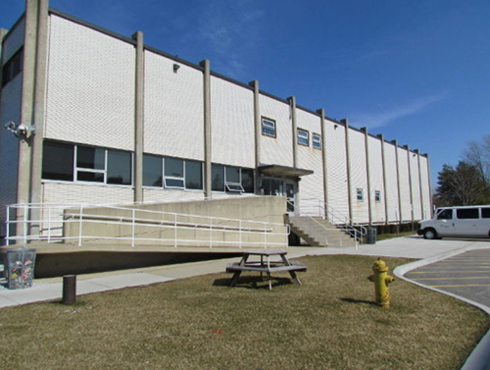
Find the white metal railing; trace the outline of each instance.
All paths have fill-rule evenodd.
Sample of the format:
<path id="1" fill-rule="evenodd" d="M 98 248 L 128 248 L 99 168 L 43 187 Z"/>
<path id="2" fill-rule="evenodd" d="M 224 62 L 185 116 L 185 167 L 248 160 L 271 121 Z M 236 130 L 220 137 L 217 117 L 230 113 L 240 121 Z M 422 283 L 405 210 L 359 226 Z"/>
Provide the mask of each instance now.
<path id="1" fill-rule="evenodd" d="M 7 206 L 5 244 L 21 243 L 25 244 L 34 241 L 41 241 L 49 243 L 75 243 L 81 246 L 85 243 L 117 242 L 117 244 L 144 245 L 185 246 L 226 247 L 233 246 L 241 248 L 245 246 L 262 248 L 275 247 L 287 248 L 287 237 L 289 233 L 289 225 L 269 222 L 167 212 L 136 208 L 129 206 L 96 205 L 86 204 L 17 204 Z"/>
<path id="2" fill-rule="evenodd" d="M 310 213 L 306 212 L 292 202 L 287 200 L 288 205 L 294 210 L 294 215 L 307 218 L 311 222 L 307 223 L 301 223 L 301 227 L 304 228 L 307 233 L 312 236 L 316 234 L 310 225 L 314 225 L 321 228 L 320 229 L 324 231 L 322 235 L 324 239 L 324 244 L 328 246 L 328 231 L 333 230 L 338 231 L 338 228 L 329 228 L 320 222 L 316 219 Z M 342 236 L 339 232 L 339 245 L 342 246 Z"/>
<path id="3" fill-rule="evenodd" d="M 349 217 L 343 214 L 318 198 L 309 198 L 305 199 L 302 197 L 300 207 L 295 207 L 295 213 L 297 209 L 303 215 L 313 215 L 325 219 L 338 228 L 342 229 L 347 233 L 351 234 L 355 238 L 356 244 L 356 249 L 358 246 L 358 239 L 367 235 L 367 228 L 355 222 Z"/>

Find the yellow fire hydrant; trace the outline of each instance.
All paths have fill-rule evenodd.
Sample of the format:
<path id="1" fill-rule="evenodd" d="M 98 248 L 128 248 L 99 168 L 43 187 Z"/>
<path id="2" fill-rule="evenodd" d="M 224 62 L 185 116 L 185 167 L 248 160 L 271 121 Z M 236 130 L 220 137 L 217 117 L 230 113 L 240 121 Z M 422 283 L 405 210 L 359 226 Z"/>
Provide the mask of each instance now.
<path id="1" fill-rule="evenodd" d="M 377 304 L 383 308 L 390 308 L 390 302 L 388 284 L 394 281 L 394 277 L 387 274 L 388 270 L 388 267 L 385 262 L 378 258 L 378 260 L 374 262 L 372 269 L 374 274 L 368 277 L 370 281 L 374 282 L 375 286 L 375 292 L 376 300 Z"/>

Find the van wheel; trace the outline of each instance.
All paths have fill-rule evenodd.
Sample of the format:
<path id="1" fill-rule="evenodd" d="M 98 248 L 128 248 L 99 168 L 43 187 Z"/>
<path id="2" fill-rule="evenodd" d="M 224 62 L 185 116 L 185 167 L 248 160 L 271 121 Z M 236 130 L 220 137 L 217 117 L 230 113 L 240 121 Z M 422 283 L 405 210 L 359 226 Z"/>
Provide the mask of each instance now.
<path id="1" fill-rule="evenodd" d="M 425 239 L 435 239 L 437 238 L 437 234 L 435 230 L 431 228 L 429 228 L 424 231 L 423 235 Z"/>

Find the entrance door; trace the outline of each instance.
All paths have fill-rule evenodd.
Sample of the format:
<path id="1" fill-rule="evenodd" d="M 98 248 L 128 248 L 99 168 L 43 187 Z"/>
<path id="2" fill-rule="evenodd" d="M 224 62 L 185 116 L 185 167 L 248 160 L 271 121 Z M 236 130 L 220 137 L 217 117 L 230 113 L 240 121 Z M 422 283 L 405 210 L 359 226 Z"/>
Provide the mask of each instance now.
<path id="1" fill-rule="evenodd" d="M 296 192 L 295 188 L 296 186 L 295 182 L 291 181 L 284 181 L 285 189 L 285 195 L 287 199 L 287 209 L 289 213 L 294 213 L 295 211 L 295 198 Z"/>
<path id="2" fill-rule="evenodd" d="M 264 178 L 262 181 L 263 193 L 264 195 L 285 196 L 287 200 L 287 209 L 289 213 L 293 213 L 295 209 L 295 202 L 296 194 L 297 182 L 292 180 L 279 179 L 275 178 Z"/>

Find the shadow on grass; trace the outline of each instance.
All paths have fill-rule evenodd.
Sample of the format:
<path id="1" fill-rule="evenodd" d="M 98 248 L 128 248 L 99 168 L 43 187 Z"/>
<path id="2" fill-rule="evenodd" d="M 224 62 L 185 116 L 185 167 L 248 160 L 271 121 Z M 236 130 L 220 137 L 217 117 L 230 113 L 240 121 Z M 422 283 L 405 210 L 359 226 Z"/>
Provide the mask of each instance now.
<path id="1" fill-rule="evenodd" d="M 234 288 L 257 289 L 269 289 L 269 282 L 267 277 L 253 276 L 241 276 L 238 282 Z M 282 278 L 272 277 L 272 288 L 285 285 L 293 285 L 294 283 L 288 278 Z M 230 287 L 230 285 L 232 278 L 220 278 L 222 279 L 217 279 L 213 282 L 213 286 L 223 286 Z"/>
<path id="2" fill-rule="evenodd" d="M 377 303 L 376 303 L 372 301 L 361 300 L 350 298 L 340 298 L 340 300 L 349 303 L 365 304 L 377 306 Z"/>

